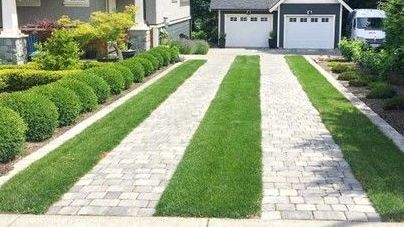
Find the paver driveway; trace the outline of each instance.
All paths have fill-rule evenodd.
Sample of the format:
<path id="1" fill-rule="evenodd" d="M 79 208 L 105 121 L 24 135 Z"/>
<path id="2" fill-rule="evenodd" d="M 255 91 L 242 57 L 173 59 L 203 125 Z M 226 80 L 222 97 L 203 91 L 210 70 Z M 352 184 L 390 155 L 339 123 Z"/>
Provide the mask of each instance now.
<path id="1" fill-rule="evenodd" d="M 77 182 L 74 187 L 49 209 L 48 214 L 89 215 L 109 215 L 152 216 L 158 201 L 180 161 L 187 146 L 215 95 L 221 82 L 229 68 L 234 58 L 230 56 L 223 58 L 219 55 L 214 55 L 204 65 L 141 124 L 131 133 L 91 171 Z"/>
<path id="2" fill-rule="evenodd" d="M 379 220 L 379 216 L 374 209 L 359 183 L 355 178 L 339 147 L 333 140 L 329 132 L 322 123 L 318 112 L 312 105 L 296 78 L 290 70 L 282 55 L 262 55 L 261 62 L 262 75 L 261 79 L 262 131 L 263 137 L 262 141 L 264 174 L 263 178 L 264 186 L 264 194 L 262 204 L 262 219 L 307 219 L 330 220 L 352 220 L 356 221 Z"/>

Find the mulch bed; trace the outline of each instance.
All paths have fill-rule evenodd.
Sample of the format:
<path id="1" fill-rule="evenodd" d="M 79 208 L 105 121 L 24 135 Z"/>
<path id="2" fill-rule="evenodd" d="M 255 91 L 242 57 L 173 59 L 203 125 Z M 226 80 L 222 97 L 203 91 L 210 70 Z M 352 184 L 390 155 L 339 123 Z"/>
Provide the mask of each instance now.
<path id="1" fill-rule="evenodd" d="M 21 159 L 38 150 L 50 142 L 63 134 L 81 122 L 92 116 L 100 110 L 111 104 L 134 90 L 156 76 L 164 71 L 169 67 L 163 68 L 151 75 L 145 78 L 142 83 L 135 83 L 128 89 L 124 91 L 119 95 L 112 96 L 109 100 L 103 104 L 99 105 L 99 106 L 96 110 L 81 115 L 78 119 L 75 124 L 68 126 L 56 129 L 52 137 L 44 141 L 35 143 L 27 142 L 24 145 L 24 149 L 22 153 L 16 159 L 11 162 L 3 164 L 0 163 L 0 176 L 4 175 L 13 169 L 14 164 L 21 160 Z"/>
<path id="2" fill-rule="evenodd" d="M 366 87 L 355 87 L 349 86 L 349 81 L 338 81 L 352 93 L 360 99 L 369 107 L 382 118 L 390 125 L 397 130 L 400 134 L 404 136 L 404 111 L 400 110 L 383 110 L 384 100 L 382 99 L 367 99 L 366 97 L 370 90 Z M 328 67 L 328 63 L 326 59 L 317 59 L 316 62 L 328 72 L 337 79 L 338 74 L 332 73 L 330 68 Z M 404 96 L 404 85 L 394 85 L 395 90 L 396 90 L 398 95 Z"/>

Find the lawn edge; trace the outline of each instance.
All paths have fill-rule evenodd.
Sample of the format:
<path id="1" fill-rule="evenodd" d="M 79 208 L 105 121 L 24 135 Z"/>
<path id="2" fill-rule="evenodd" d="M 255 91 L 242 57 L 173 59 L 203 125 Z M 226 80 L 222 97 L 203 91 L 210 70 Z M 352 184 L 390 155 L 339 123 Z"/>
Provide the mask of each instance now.
<path id="1" fill-rule="evenodd" d="M 387 137 L 392 140 L 399 150 L 404 153 L 404 136 L 403 136 L 376 113 L 361 100 L 352 93 L 350 92 L 342 85 L 329 73 L 314 61 L 312 57 L 304 55 L 304 57 L 325 79 L 340 93 L 356 108 L 363 114 Z"/>

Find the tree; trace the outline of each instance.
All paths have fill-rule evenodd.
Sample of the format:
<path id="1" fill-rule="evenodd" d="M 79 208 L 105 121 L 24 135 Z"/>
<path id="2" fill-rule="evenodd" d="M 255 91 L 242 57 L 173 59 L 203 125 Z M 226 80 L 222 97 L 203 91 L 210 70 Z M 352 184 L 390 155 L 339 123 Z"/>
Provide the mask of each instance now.
<path id="1" fill-rule="evenodd" d="M 191 8 L 191 12 L 193 19 L 193 30 L 195 35 L 199 33 L 199 37 L 206 36 L 207 41 L 213 43 L 217 43 L 217 30 L 218 26 L 217 25 L 217 13 L 213 12 L 210 12 L 210 0 L 192 0 Z"/>

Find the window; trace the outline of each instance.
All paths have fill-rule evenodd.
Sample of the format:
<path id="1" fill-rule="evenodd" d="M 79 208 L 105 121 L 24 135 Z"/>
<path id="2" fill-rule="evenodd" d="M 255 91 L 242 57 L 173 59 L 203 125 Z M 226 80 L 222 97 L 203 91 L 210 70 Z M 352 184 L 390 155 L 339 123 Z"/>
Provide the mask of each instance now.
<path id="1" fill-rule="evenodd" d="M 240 21 L 247 21 L 247 17 L 242 17 L 241 16 Z"/>
<path id="2" fill-rule="evenodd" d="M 237 17 L 230 17 L 230 21 L 237 21 Z"/>
<path id="3" fill-rule="evenodd" d="M 16 0 L 16 5 L 19 6 L 40 6 L 41 4 L 41 0 Z"/>
<path id="4" fill-rule="evenodd" d="M 255 22 L 259 21 L 258 20 L 257 17 L 252 17 L 251 16 L 250 21 Z"/>
<path id="5" fill-rule="evenodd" d="M 90 4 L 89 0 L 64 0 L 63 2 L 64 6 L 75 7 L 89 7 L 90 5 Z"/>
<path id="6" fill-rule="evenodd" d="M 300 18 L 300 22 L 307 22 L 307 18 Z"/>
<path id="7" fill-rule="evenodd" d="M 381 18 L 358 18 L 356 19 L 357 23 L 357 28 L 360 29 L 378 30 L 382 30 L 383 28 L 383 19 Z"/>
<path id="8" fill-rule="evenodd" d="M 297 18 L 291 18 L 290 17 L 289 22 L 297 22 Z"/>
<path id="9" fill-rule="evenodd" d="M 324 23 L 328 23 L 329 22 L 329 18 L 323 18 L 320 20 Z"/>
<path id="10" fill-rule="evenodd" d="M 268 20 L 268 18 L 266 17 L 261 17 L 261 22 L 267 22 Z"/>
<path id="11" fill-rule="evenodd" d="M 311 18 L 311 22 L 316 23 L 318 22 L 318 18 Z"/>

